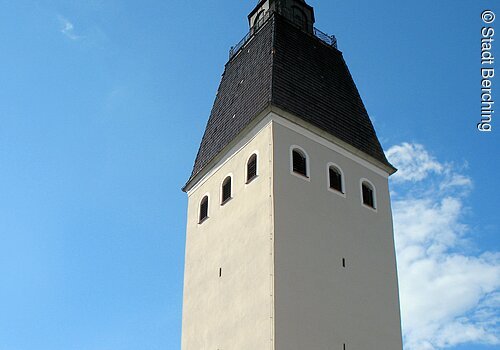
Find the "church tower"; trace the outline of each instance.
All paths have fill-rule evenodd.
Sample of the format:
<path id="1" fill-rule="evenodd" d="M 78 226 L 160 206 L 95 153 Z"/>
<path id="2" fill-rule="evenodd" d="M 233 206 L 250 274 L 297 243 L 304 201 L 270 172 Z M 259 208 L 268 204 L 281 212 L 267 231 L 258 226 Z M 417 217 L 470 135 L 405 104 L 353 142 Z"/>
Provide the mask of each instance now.
<path id="1" fill-rule="evenodd" d="M 248 17 L 250 28 L 248 35 L 231 50 L 190 178 L 183 189 L 188 194 L 188 206 L 182 331 L 182 350 L 402 350 L 402 345 L 396 264 L 388 179 L 396 170 L 386 159 L 369 117 L 334 37 L 315 29 L 314 9 L 303 0 L 261 0 Z"/>

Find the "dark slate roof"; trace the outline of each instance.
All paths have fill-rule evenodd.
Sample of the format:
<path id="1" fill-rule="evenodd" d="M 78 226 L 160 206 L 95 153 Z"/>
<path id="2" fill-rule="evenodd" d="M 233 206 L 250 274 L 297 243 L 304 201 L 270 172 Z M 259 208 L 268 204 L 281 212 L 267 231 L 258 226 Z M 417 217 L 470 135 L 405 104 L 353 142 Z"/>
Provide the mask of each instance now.
<path id="1" fill-rule="evenodd" d="M 275 53 L 273 69 L 273 86 L 272 103 L 277 106 L 326 131 L 385 164 L 389 164 L 385 156 L 367 112 L 346 64 L 340 51 L 324 44 L 313 36 L 304 33 L 283 20 L 277 20 L 276 24 Z"/>
<path id="2" fill-rule="evenodd" d="M 385 156 L 367 112 L 341 53 L 312 35 L 300 30 L 278 15 L 274 15 L 268 21 L 243 47 L 226 65 L 214 104 L 195 162 L 191 176 L 188 183 L 262 111 L 271 104 L 284 110 L 329 133 L 392 168 Z"/>

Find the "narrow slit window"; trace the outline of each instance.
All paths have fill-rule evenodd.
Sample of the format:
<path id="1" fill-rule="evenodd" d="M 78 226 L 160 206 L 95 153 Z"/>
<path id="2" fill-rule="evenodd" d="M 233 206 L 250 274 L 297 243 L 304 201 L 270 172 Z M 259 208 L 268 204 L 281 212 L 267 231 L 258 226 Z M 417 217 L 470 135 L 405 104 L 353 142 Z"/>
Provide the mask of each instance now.
<path id="1" fill-rule="evenodd" d="M 300 151 L 298 149 L 294 149 L 292 153 L 293 171 L 294 172 L 303 176 L 308 177 L 307 170 L 307 159 L 305 155 Z"/>
<path id="2" fill-rule="evenodd" d="M 374 209 L 375 209 L 375 204 L 374 191 L 372 186 L 366 182 L 363 182 L 362 186 L 362 190 L 363 204 Z"/>
<path id="3" fill-rule="evenodd" d="M 221 204 L 223 204 L 228 201 L 231 197 L 231 178 L 229 175 L 224 181 L 222 185 L 222 195 Z"/>
<path id="4" fill-rule="evenodd" d="M 335 167 L 331 166 L 332 167 L 329 167 L 329 188 L 337 191 L 341 193 L 343 193 L 343 183 L 342 174 L 340 170 Z"/>
<path id="5" fill-rule="evenodd" d="M 257 175 L 257 156 L 258 155 L 254 154 L 249 158 L 247 165 L 247 183 L 251 182 Z"/>
<path id="6" fill-rule="evenodd" d="M 200 204 L 200 208 L 199 221 L 200 223 L 207 219 L 208 217 L 208 196 L 205 196 L 202 200 Z"/>

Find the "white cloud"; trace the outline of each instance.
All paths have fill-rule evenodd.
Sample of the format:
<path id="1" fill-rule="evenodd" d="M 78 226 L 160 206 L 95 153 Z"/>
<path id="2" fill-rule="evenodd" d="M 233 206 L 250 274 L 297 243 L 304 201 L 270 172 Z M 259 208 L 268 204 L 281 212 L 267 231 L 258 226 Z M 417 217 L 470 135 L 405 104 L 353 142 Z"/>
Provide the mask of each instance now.
<path id="1" fill-rule="evenodd" d="M 471 237 L 470 227 L 465 223 L 464 217 L 467 211 L 464 204 L 472 185 L 471 179 L 457 171 L 453 164 L 442 164 L 429 154 L 422 145 L 405 143 L 393 147 L 387 152 L 390 160 L 399 170 L 393 177 L 395 189 L 394 218 L 405 348 L 409 350 L 433 350 L 447 348 L 466 343 L 500 344 L 500 334 L 497 316 L 500 304 L 500 253 L 488 252 L 478 255 L 468 254 L 465 248 Z"/>
<path id="2" fill-rule="evenodd" d="M 82 38 L 82 37 L 75 34 L 74 31 L 74 25 L 69 20 L 62 16 L 58 16 L 60 22 L 62 27 L 61 29 L 61 33 L 67 37 L 72 40 L 77 40 Z"/>
<path id="3" fill-rule="evenodd" d="M 435 173 L 440 174 L 445 168 L 431 156 L 427 153 L 422 145 L 417 144 L 403 143 L 403 144 L 391 147 L 387 153 L 388 158 L 399 168 L 399 171 L 393 175 L 392 179 L 397 182 L 412 181 L 414 182 L 422 180 L 430 173 Z"/>

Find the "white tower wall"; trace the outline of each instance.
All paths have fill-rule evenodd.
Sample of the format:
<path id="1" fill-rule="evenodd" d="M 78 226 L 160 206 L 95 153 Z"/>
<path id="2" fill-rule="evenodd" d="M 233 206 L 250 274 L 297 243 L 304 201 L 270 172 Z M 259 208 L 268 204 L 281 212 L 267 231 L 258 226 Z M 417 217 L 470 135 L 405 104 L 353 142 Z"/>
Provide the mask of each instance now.
<path id="1" fill-rule="evenodd" d="M 402 350 L 398 293 L 392 221 L 387 174 L 360 158 L 302 127 L 280 118 L 280 123 L 274 123 L 274 185 L 275 227 L 275 298 L 276 350 L 331 349 L 345 349 L 368 350 Z M 310 174 L 309 179 L 292 174 L 290 168 L 290 148 L 293 144 L 299 146 L 308 154 Z M 342 170 L 345 189 L 345 196 L 329 189 L 327 167 L 328 163 L 334 163 Z M 376 211 L 362 204 L 361 191 L 361 179 L 368 179 L 376 189 Z"/>
<path id="2" fill-rule="evenodd" d="M 258 125 L 242 134 L 215 164 L 188 191 L 188 216 L 184 292 L 182 350 L 345 350 L 375 350 L 402 350 L 396 266 L 387 172 L 357 155 L 348 147 L 289 115 L 285 118 L 271 112 Z M 291 146 L 298 146 L 308 154 L 310 177 L 306 179 L 291 172 Z M 327 167 L 330 162 L 342 169 L 345 192 L 344 196 L 329 189 Z M 362 204 L 361 179 L 368 179 L 375 189 L 376 211 Z M 258 155 L 258 177 L 246 185 L 246 163 L 254 152 Z M 232 176 L 232 199 L 221 206 L 221 184 L 228 175 Z M 209 219 L 198 224 L 200 200 L 209 194 Z"/>
<path id="3" fill-rule="evenodd" d="M 188 215 L 186 249 L 182 335 L 182 350 L 243 350 L 270 349 L 272 334 L 272 239 L 272 206 L 271 193 L 272 189 L 271 144 L 271 124 L 261 124 L 230 150 L 188 193 Z M 258 155 L 258 177 L 246 185 L 246 164 L 250 156 L 255 153 Z M 221 185 L 227 175 L 232 175 L 232 199 L 221 206 Z M 198 224 L 200 200 L 209 194 L 209 218 L 202 223 Z"/>

